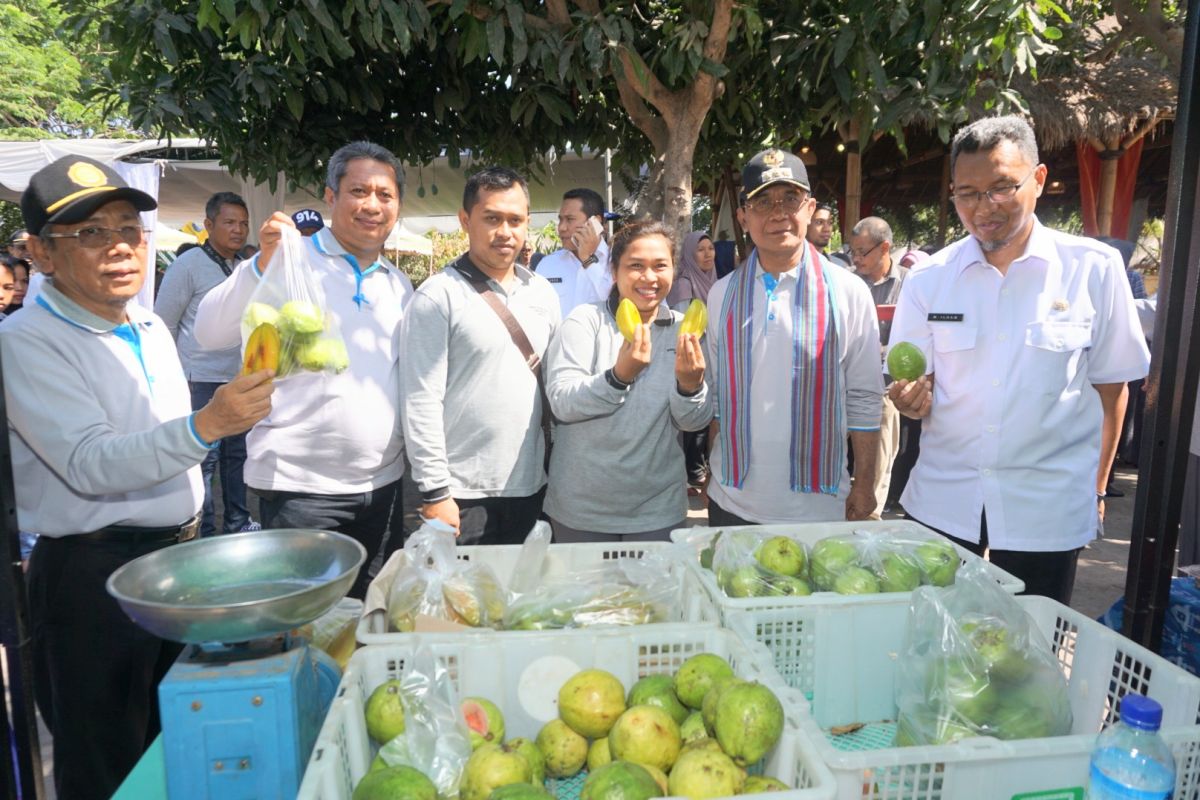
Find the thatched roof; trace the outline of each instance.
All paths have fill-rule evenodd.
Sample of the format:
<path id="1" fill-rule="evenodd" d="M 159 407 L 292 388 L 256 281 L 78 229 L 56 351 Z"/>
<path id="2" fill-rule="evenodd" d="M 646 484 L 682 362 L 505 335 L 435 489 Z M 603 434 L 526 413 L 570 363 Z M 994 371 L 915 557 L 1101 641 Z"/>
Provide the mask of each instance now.
<path id="1" fill-rule="evenodd" d="M 1123 137 L 1157 121 L 1175 118 L 1178 94 L 1175 82 L 1161 67 L 1145 59 L 1120 55 L 1103 63 L 1081 62 L 1065 73 L 1049 75 L 1043 74 L 1036 82 L 1025 78 L 1017 81 L 1014 87 L 1026 101 L 1041 147 L 1048 149 L 1057 149 L 1081 140 L 1097 140 L 1105 142 L 1114 137 Z"/>

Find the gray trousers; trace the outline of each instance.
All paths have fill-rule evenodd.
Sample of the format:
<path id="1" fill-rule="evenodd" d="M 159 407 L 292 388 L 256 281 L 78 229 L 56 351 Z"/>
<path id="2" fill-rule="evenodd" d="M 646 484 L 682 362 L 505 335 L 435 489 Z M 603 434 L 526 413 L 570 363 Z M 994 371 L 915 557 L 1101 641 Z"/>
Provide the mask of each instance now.
<path id="1" fill-rule="evenodd" d="M 553 532 L 553 542 L 559 543 L 608 542 L 643 541 L 670 541 L 670 534 L 672 530 L 685 527 L 686 519 L 680 521 L 676 524 L 656 530 L 635 533 L 619 534 L 578 530 L 565 525 L 557 520 L 550 519 Z"/>

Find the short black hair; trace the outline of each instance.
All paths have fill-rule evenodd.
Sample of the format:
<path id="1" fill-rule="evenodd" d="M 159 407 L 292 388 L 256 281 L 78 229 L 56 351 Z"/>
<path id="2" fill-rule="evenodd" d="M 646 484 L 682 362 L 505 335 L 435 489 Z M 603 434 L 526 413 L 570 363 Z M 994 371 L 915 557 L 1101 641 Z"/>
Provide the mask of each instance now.
<path id="1" fill-rule="evenodd" d="M 184 242 L 178 246 L 175 252 L 175 256 L 177 257 L 193 249 L 201 247 L 201 245 L 197 242 Z"/>
<path id="2" fill-rule="evenodd" d="M 650 236 L 663 236 L 669 243 L 673 261 L 677 243 L 673 231 L 658 219 L 628 224 L 622 227 L 614 235 L 609 258 L 611 272 L 615 275 L 621 258 L 630 244 L 638 239 Z"/>
<path id="3" fill-rule="evenodd" d="M 1035 134 L 1028 122 L 1019 116 L 1009 115 L 977 120 L 958 131 L 953 140 L 951 148 L 951 172 L 952 176 L 960 153 L 990 152 L 1006 140 L 1014 144 L 1031 165 L 1036 166 L 1039 162 L 1038 152 Z"/>
<path id="4" fill-rule="evenodd" d="M 565 192 L 562 199 L 564 201 L 576 199 L 581 201 L 582 209 L 586 217 L 598 216 L 602 216 L 604 212 L 604 202 L 600 195 L 595 191 L 591 189 L 581 187 L 572 189 Z"/>
<path id="5" fill-rule="evenodd" d="M 359 159 L 368 159 L 380 162 L 392 168 L 394 173 L 400 200 L 403 201 L 405 192 L 405 171 L 401 162 L 389 149 L 369 141 L 361 140 L 346 144 L 332 154 L 327 165 L 326 185 L 335 195 L 339 192 L 340 183 L 346 172 L 351 161 Z"/>
<path id="6" fill-rule="evenodd" d="M 831 204 L 823 202 L 818 202 L 814 209 L 814 216 L 817 211 L 826 211 L 830 212 L 831 216 L 835 216 L 835 210 Z"/>
<path id="7" fill-rule="evenodd" d="M 490 192 L 507 190 L 519 185 L 529 203 L 529 192 L 526 180 L 515 171 L 506 167 L 492 166 L 483 169 L 470 176 L 466 182 L 463 197 L 463 209 L 469 214 L 478 201 L 481 190 Z"/>
<path id="8" fill-rule="evenodd" d="M 240 207 L 249 214 L 248 207 L 246 203 L 241 196 L 233 192 L 225 191 L 214 193 L 207 201 L 205 207 L 205 217 L 209 220 L 215 221 L 223 205 L 232 205 Z"/>

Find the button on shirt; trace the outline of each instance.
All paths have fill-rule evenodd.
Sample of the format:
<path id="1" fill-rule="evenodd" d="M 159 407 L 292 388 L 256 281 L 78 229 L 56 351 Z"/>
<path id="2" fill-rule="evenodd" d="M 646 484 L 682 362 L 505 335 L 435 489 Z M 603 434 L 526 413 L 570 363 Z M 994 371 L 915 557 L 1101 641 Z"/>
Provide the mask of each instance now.
<path id="1" fill-rule="evenodd" d="M 360 268 L 361 285 L 349 255 L 328 228 L 304 239 L 306 263 L 319 280 L 327 313 L 336 322 L 347 348 L 349 367 L 343 372 L 298 372 L 278 380 L 272 398 L 272 411 L 247 434 L 246 484 L 253 488 L 329 495 L 362 493 L 397 481 L 403 473 L 403 439 L 400 421 L 400 326 L 413 289 L 408 278 L 384 259 Z M 241 263 L 230 278 L 209 292 L 202 300 L 196 318 L 196 339 L 204 347 L 227 347 L 240 342 L 241 317 L 260 280 L 256 259 Z"/>
<path id="2" fill-rule="evenodd" d="M 65 297 L 47 281 L 37 302 L 0 324 L 0 350 L 3 356 L 6 404 L 20 527 L 52 538 L 90 532 L 112 525 L 162 527 L 184 523 L 199 511 L 203 496 L 199 465 L 210 450 L 196 435 L 192 420 L 190 395 L 171 335 L 161 320 L 131 301 L 126 308 L 128 321 L 120 326 L 91 314 Z"/>
<path id="3" fill-rule="evenodd" d="M 982 512 L 986 509 L 989 545 L 997 550 L 1062 551 L 1081 547 L 1093 538 L 1098 523 L 1095 496 L 1103 414 L 1100 399 L 1092 384 L 1124 383 L 1147 375 L 1149 358 L 1119 254 L 1112 248 L 1035 224 L 1025 253 L 1011 264 L 1005 276 L 988 264 L 973 236 L 958 241 L 934 256 L 929 267 L 909 276 L 893 322 L 893 342 L 909 341 L 922 349 L 935 376 L 932 412 L 923 422 L 921 452 L 901 501 L 907 511 L 923 522 L 964 540 L 978 542 Z"/>
<path id="4" fill-rule="evenodd" d="M 173 261 L 164 276 L 155 299 L 155 312 L 166 324 L 176 340 L 180 358 L 189 381 L 215 383 L 224 383 L 236 376 L 241 366 L 240 345 L 218 350 L 204 349 L 195 339 L 196 312 L 204 296 L 226 279 L 227 274 L 202 248 L 196 247 L 184 253 Z M 231 270 L 236 264 L 227 262 L 225 266 Z"/>
<path id="5" fill-rule="evenodd" d="M 848 473 L 843 474 L 837 495 L 792 492 L 789 484 L 793 350 L 793 295 L 797 282 L 797 267 L 782 273 L 768 295 L 766 289 L 772 277 L 759 267 L 754 295 L 750 395 L 748 405 L 751 416 L 750 467 L 741 489 L 724 485 L 720 436 L 715 437 L 710 463 L 713 474 L 708 493 L 724 509 L 740 517 L 759 523 L 780 523 L 843 520 L 850 483 Z M 880 428 L 883 386 L 879 357 L 879 333 L 871 295 L 862 279 L 847 270 L 836 268 L 826 270 L 833 285 L 840 362 L 845 393 L 844 410 L 848 430 L 874 431 Z M 718 330 L 725 296 L 737 271 L 717 281 L 708 295 L 709 321 L 706 339 L 707 380 L 714 402 L 719 395 L 711 366 L 717 363 Z"/>
<path id="6" fill-rule="evenodd" d="M 565 319 L 576 306 L 606 301 L 614 280 L 609 267 L 609 247 L 602 239 L 595 253 L 597 262 L 585 268 L 576 254 L 566 249 L 561 249 L 543 258 L 537 266 L 536 274 L 548 280 L 559 298 L 561 318 Z"/>

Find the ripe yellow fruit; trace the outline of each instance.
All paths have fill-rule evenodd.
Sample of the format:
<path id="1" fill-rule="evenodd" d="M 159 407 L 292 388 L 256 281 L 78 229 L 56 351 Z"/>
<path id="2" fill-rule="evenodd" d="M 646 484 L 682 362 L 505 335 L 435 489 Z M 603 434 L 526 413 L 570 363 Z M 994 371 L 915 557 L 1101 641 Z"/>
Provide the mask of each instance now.
<path id="1" fill-rule="evenodd" d="M 247 341 L 244 357 L 243 375 L 247 375 L 265 369 L 278 371 L 281 351 L 281 341 L 278 329 L 271 323 L 262 323 L 253 330 Z"/>
<path id="2" fill-rule="evenodd" d="M 680 329 L 680 334 L 692 334 L 701 336 L 706 332 L 708 317 L 706 305 L 700 299 L 693 299 L 686 310 Z"/>
<path id="3" fill-rule="evenodd" d="M 624 298 L 619 303 L 615 315 L 618 329 L 627 341 L 632 343 L 634 339 L 634 333 L 637 327 L 642 324 L 641 315 L 631 300 Z"/>

